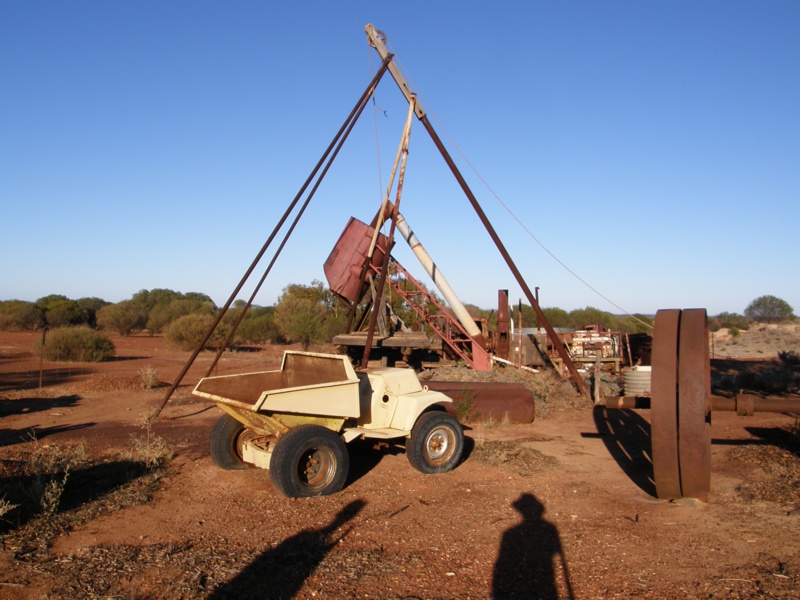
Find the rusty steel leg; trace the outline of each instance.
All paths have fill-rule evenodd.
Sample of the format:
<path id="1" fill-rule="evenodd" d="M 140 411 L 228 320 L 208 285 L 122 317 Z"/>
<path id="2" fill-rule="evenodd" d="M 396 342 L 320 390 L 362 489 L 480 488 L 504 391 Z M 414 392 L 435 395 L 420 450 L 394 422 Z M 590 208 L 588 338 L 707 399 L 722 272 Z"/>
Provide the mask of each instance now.
<path id="1" fill-rule="evenodd" d="M 678 439 L 677 394 L 678 360 L 678 339 L 681 311 L 677 309 L 658 310 L 655 318 L 652 350 L 651 421 L 652 460 L 657 496 L 662 499 L 672 499 L 681 497 Z"/>
<path id="2" fill-rule="evenodd" d="M 711 460 L 710 373 L 710 364 L 708 352 L 708 336 L 705 309 L 682 310 L 680 328 L 678 370 L 679 376 L 678 389 L 679 455 L 682 496 L 707 501 L 710 488 Z"/>

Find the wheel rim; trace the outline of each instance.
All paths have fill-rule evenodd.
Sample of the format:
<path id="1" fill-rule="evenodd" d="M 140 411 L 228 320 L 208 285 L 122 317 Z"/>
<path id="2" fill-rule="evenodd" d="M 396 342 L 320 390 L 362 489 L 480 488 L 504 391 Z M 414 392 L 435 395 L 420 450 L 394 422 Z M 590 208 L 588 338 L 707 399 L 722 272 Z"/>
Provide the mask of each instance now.
<path id="1" fill-rule="evenodd" d="M 331 449 L 323 446 L 324 447 L 313 447 L 306 450 L 301 454 L 297 467 L 297 474 L 302 485 L 311 491 L 316 491 L 324 488 L 333 480 L 336 473 L 337 463 L 335 455 Z"/>
<path id="2" fill-rule="evenodd" d="M 438 465 L 447 461 L 452 453 L 455 446 L 455 437 L 451 429 L 443 426 L 436 428 L 430 432 L 426 439 L 425 450 L 431 464 Z"/>
<path id="3" fill-rule="evenodd" d="M 234 452 L 240 460 L 243 460 L 243 447 L 245 442 L 253 440 L 260 437 L 258 433 L 248 428 L 244 428 L 236 435 L 232 441 L 232 448 Z"/>

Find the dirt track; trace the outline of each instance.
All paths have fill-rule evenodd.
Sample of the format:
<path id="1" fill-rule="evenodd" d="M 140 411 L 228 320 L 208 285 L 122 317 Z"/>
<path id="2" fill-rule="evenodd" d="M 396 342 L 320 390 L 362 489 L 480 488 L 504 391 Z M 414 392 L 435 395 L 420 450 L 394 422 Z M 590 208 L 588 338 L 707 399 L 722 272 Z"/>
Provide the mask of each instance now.
<path id="1" fill-rule="evenodd" d="M 427 598 L 687 597 L 692 598 L 797 597 L 800 589 L 800 496 L 796 438 L 786 433 L 796 420 L 783 415 L 759 415 L 745 419 L 729 414 L 713 415 L 712 492 L 708 505 L 692 501 L 666 502 L 655 499 L 650 464 L 648 411 L 555 410 L 533 424 L 469 429 L 470 457 L 452 473 L 427 477 L 411 469 L 401 447 L 352 446 L 351 474 L 346 488 L 336 496 L 290 501 L 275 495 L 263 470 L 223 472 L 208 457 L 208 434 L 220 412 L 188 394 L 209 358 L 204 356 L 152 429 L 175 453 L 149 502 L 106 512 L 65 526 L 46 549 L 26 554 L 16 543 L 14 526 L 6 532 L 0 562 L 0 598 L 147 597 L 186 598 L 298 597 Z M 114 338 L 120 360 L 98 365 L 46 365 L 45 389 L 38 391 L 38 361 L 28 354 L 36 334 L 0 332 L 0 458 L 34 445 L 85 443 L 93 457 L 113 457 L 131 446 L 131 435 L 142 435 L 142 420 L 161 400 L 164 390 L 140 390 L 138 373 L 147 365 L 157 369 L 161 380 L 168 381 L 180 370 L 187 355 L 167 348 L 159 337 Z M 276 367 L 282 348 L 226 355 L 219 373 Z M 95 494 L 85 505 L 103 501 L 103 494 Z"/>

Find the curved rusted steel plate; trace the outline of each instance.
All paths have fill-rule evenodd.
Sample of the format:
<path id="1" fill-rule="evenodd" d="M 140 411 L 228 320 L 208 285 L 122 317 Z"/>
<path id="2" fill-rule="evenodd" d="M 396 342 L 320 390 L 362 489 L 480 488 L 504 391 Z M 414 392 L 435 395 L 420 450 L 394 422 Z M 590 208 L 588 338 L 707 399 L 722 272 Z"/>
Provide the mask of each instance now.
<path id="1" fill-rule="evenodd" d="M 469 412 L 474 420 L 485 420 L 490 418 L 499 422 L 507 418 L 512 423 L 532 423 L 535 415 L 535 397 L 524 385 L 515 383 L 475 382 L 423 381 L 422 383 L 432 390 L 440 392 L 452 399 L 454 403 L 444 403 L 446 410 L 455 416 L 457 411 L 456 403 L 470 402 L 470 406 L 463 406 Z"/>
<path id="2" fill-rule="evenodd" d="M 652 350 L 651 413 L 651 435 L 653 468 L 657 497 L 663 499 L 681 498 L 678 432 L 677 394 L 678 374 L 678 339 L 681 314 L 680 309 L 657 310 L 654 326 Z"/>
<path id="3" fill-rule="evenodd" d="M 708 335 L 705 309 L 682 310 L 680 326 L 679 359 L 678 369 L 679 377 L 678 387 L 679 401 L 678 417 L 679 427 L 679 454 L 682 496 L 707 501 L 710 488 L 711 462 L 710 401 L 710 363 L 708 349 Z"/>

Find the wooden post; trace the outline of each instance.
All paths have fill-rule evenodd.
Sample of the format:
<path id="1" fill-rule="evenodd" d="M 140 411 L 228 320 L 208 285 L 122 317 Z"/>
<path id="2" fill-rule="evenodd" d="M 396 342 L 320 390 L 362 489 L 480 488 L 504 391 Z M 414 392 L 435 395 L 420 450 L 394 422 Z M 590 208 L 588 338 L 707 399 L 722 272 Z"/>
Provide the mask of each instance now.
<path id="1" fill-rule="evenodd" d="M 596 405 L 601 403 L 601 396 L 600 392 L 601 382 L 601 364 L 602 350 L 599 350 L 596 356 L 596 360 L 593 377 L 594 388 L 593 393 L 594 398 L 594 402 Z"/>
<path id="2" fill-rule="evenodd" d="M 42 331 L 42 335 L 40 353 L 40 362 L 39 385 L 39 389 L 41 390 L 43 386 L 43 360 L 45 341 L 47 329 L 45 326 Z"/>

